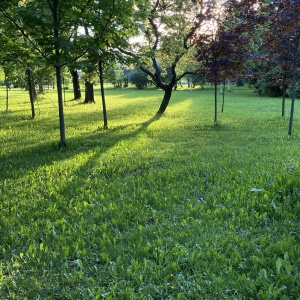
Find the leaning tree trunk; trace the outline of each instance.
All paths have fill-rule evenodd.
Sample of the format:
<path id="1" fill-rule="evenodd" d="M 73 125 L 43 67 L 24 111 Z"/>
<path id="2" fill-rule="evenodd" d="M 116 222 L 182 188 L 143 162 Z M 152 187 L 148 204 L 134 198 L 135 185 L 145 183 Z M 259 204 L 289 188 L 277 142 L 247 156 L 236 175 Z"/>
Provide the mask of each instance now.
<path id="1" fill-rule="evenodd" d="M 72 77 L 72 81 L 74 94 L 74 100 L 76 100 L 81 99 L 81 95 L 79 79 L 78 71 L 75 69 L 71 70 L 70 71 Z"/>
<path id="2" fill-rule="evenodd" d="M 95 102 L 94 99 L 94 92 L 93 85 L 90 81 L 86 80 L 85 85 L 85 98 L 84 102 L 85 104 L 89 103 L 93 103 Z"/>
<path id="3" fill-rule="evenodd" d="M 108 129 L 107 113 L 106 108 L 105 96 L 104 89 L 104 85 L 103 70 L 103 66 L 101 61 L 100 60 L 98 65 L 99 69 L 99 76 L 101 92 L 102 102 L 103 113 L 104 123 L 104 129 Z"/>
<path id="4" fill-rule="evenodd" d="M 173 85 L 169 85 L 165 88 L 164 89 L 164 96 L 159 109 L 157 113 L 157 114 L 161 114 L 160 115 L 164 113 L 168 105 L 171 98 L 172 93 Z"/>

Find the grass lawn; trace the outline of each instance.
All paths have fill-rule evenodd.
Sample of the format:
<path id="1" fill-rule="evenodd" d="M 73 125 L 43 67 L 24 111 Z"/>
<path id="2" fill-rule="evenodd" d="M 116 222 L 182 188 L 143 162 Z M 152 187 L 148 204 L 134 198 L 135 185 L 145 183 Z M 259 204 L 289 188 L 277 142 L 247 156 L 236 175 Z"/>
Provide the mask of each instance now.
<path id="1" fill-rule="evenodd" d="M 65 97 L 65 115 L 67 148 L 58 150 L 59 128 L 57 103 L 55 91 L 47 91 L 36 103 L 36 120 L 31 120 L 30 104 L 27 92 L 16 90 L 9 91 L 9 108 L 6 112 L 5 89 L 0 90 L 0 299 L 209 299 L 285 299 L 300 299 L 300 174 L 299 153 L 300 131 L 300 108 L 296 105 L 293 137 L 288 137 L 288 117 L 281 118 L 281 99 L 259 97 L 246 87 L 236 88 L 226 94 L 225 111 L 218 114 L 219 124 L 213 127 L 213 90 L 208 87 L 204 90 L 180 89 L 174 93 L 166 113 L 158 119 L 155 115 L 162 98 L 162 92 L 157 90 L 115 89 L 108 88 L 106 92 L 109 130 L 103 130 L 100 92 L 96 91 L 96 103 L 85 105 L 72 99 L 72 91 L 67 90 Z"/>

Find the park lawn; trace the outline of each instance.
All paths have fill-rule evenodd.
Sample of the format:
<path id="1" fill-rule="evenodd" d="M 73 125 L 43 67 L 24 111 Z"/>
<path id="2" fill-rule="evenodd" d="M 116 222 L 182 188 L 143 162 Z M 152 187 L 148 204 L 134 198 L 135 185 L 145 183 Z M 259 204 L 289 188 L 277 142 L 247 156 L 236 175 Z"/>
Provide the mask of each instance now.
<path id="1" fill-rule="evenodd" d="M 180 89 L 174 93 L 169 106 L 163 116 L 155 118 L 163 93 L 156 90 L 116 89 L 108 88 L 106 92 L 109 130 L 103 130 L 101 103 L 98 89 L 95 104 L 84 105 L 72 99 L 72 91 L 66 90 L 65 113 L 67 148 L 58 149 L 59 131 L 57 101 L 54 91 L 47 91 L 36 103 L 36 120 L 31 120 L 30 104 L 26 91 L 16 90 L 9 91 L 9 110 L 5 110 L 5 89 L 0 90 L 0 159 L 0 299 L 273 299 L 300 299 L 300 247 L 299 232 L 300 194 L 299 167 L 300 110 L 296 103 L 294 130 L 293 136 L 288 138 L 288 117 L 281 118 L 281 99 L 258 97 L 249 87 L 237 88 L 226 94 L 225 111 L 218 114 L 219 122 L 213 127 L 213 90 L 208 86 L 203 90 Z"/>

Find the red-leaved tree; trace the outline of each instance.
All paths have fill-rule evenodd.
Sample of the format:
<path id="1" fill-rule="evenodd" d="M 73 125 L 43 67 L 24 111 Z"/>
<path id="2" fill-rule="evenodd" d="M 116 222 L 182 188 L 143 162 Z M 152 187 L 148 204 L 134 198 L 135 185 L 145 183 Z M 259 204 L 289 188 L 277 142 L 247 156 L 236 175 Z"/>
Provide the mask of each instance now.
<path id="1" fill-rule="evenodd" d="M 288 85 L 291 84 L 291 106 L 290 119 L 288 133 L 290 135 L 292 134 L 295 100 L 295 94 L 297 75 L 297 69 L 299 68 L 300 40 L 300 0 L 276 0 L 264 8 L 265 21 L 268 26 L 268 30 L 265 32 L 265 36 L 263 48 L 264 50 L 268 51 L 270 63 L 274 66 L 275 65 L 280 68 L 282 74 L 280 79 L 283 90 L 282 111 L 282 117 L 285 113 L 285 92 Z"/>
<path id="2" fill-rule="evenodd" d="M 202 75 L 210 82 L 214 85 L 215 89 L 214 104 L 215 102 L 214 123 L 216 126 L 217 120 L 217 85 L 223 82 L 227 79 L 235 79 L 247 74 L 246 64 L 245 63 L 247 58 L 251 53 L 251 41 L 253 30 L 256 24 L 255 17 L 257 11 L 255 7 L 257 1 L 241 1 L 229 0 L 226 4 L 220 14 L 215 16 L 213 23 L 214 27 L 210 33 L 196 33 L 194 36 L 194 41 L 197 47 L 198 51 L 197 59 L 200 63 L 200 67 L 198 73 Z"/>

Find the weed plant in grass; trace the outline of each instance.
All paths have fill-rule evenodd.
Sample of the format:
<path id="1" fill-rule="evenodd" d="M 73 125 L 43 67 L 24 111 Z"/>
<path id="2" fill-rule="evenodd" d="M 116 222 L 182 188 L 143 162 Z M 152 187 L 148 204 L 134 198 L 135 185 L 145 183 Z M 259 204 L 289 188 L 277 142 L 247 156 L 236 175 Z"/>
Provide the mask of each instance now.
<path id="1" fill-rule="evenodd" d="M 226 96 L 225 112 L 219 114 L 219 126 L 213 126 L 213 89 L 190 91 L 184 89 L 176 91 L 165 114 L 158 119 L 155 115 L 162 96 L 158 90 L 107 89 L 107 103 L 109 130 L 102 130 L 101 97 L 96 98 L 96 104 L 85 105 L 71 99 L 72 93 L 67 90 L 65 112 L 68 147 L 59 151 L 57 147 L 59 136 L 58 111 L 54 91 L 49 91 L 37 101 L 37 119 L 30 120 L 30 104 L 26 92 L 11 90 L 9 110 L 5 111 L 5 93 L 1 90 L 0 167 L 0 299 L 260 299 L 300 299 L 299 272 L 300 263 L 299 222 L 300 205 L 299 160 L 299 138 L 300 126 L 297 107 L 293 138 L 287 136 L 288 120 L 280 118 L 281 108 L 280 99 L 257 97 L 252 91 L 245 88 L 235 89 Z"/>

